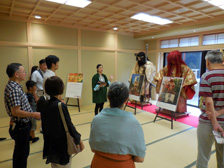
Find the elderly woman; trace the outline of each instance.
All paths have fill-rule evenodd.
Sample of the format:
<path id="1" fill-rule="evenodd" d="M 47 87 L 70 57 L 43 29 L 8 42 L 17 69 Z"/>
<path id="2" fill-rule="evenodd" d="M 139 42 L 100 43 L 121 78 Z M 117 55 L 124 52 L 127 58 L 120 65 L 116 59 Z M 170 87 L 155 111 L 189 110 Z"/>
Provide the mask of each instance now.
<path id="1" fill-rule="evenodd" d="M 124 105 L 127 100 L 129 96 L 129 91 L 127 87 L 124 83 L 118 82 L 114 82 L 110 87 L 108 93 L 108 97 L 110 104 L 110 108 L 105 108 L 96 116 L 94 118 L 91 125 L 91 129 L 89 143 L 92 150 L 95 154 L 90 168 L 134 168 L 135 166 L 134 162 L 143 162 L 146 148 L 145 144 L 143 131 L 141 126 L 132 113 L 122 110 Z"/>

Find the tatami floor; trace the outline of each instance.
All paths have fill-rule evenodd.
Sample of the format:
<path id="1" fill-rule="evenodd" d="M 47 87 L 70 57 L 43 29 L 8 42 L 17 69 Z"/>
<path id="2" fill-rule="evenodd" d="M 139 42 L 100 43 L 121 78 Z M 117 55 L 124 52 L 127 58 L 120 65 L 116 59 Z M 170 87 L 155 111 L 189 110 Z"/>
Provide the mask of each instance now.
<path id="1" fill-rule="evenodd" d="M 160 120 L 155 123 L 153 121 L 155 115 L 138 109 L 136 117 L 143 127 L 147 149 L 144 163 L 137 163 L 136 166 L 138 168 L 194 168 L 196 163 L 197 149 L 197 145 L 196 128 L 178 122 L 174 122 L 174 128 L 172 131 L 170 128 L 170 122 L 164 120 Z M 77 107 L 69 107 L 70 114 L 73 122 L 75 126 L 82 136 L 82 140 L 84 141 L 85 147 L 84 151 L 73 158 L 72 163 L 72 168 L 86 168 L 90 167 L 91 162 L 93 155 L 91 151 L 89 146 L 88 141 L 90 130 L 90 125 L 92 120 L 94 116 L 94 111 L 93 113 L 94 105 L 90 106 L 85 106 L 81 107 L 81 112 L 78 112 Z M 3 141 L 0 141 L 0 168 L 12 168 L 12 157 L 14 141 L 10 137 L 8 133 L 9 117 L 4 118 L 0 118 L 0 137 L 6 137 L 7 139 Z M 46 165 L 44 160 L 42 158 L 43 140 L 43 136 L 39 133 L 40 121 L 38 121 L 38 127 L 36 131 L 36 136 L 40 137 L 39 141 L 33 144 L 30 144 L 30 155 L 28 159 L 28 168 L 50 168 L 50 164 Z M 209 168 L 215 168 L 216 164 L 214 146 L 209 164 Z M 134 110 L 127 107 L 126 110 L 128 111 L 132 111 Z"/>

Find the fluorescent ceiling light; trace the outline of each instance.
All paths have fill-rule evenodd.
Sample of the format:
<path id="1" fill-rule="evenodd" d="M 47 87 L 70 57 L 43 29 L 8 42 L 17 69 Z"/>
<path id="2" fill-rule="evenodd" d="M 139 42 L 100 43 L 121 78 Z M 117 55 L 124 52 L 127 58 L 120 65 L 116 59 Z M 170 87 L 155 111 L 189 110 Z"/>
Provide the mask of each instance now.
<path id="1" fill-rule="evenodd" d="M 148 14 L 144 13 L 139 13 L 134 15 L 130 18 L 134 19 L 147 22 L 156 24 L 163 25 L 171 23 L 172 23 L 174 22 L 168 19 L 166 19 L 156 16 L 152 16 Z"/>
<path id="2" fill-rule="evenodd" d="M 41 16 L 35 15 L 34 17 L 37 19 L 41 19 Z"/>
<path id="3" fill-rule="evenodd" d="M 77 7 L 83 8 L 90 4 L 91 2 L 92 1 L 84 0 L 66 0 L 68 1 L 64 4 Z"/>
<path id="4" fill-rule="evenodd" d="M 220 8 L 224 9 L 224 1 L 222 0 L 203 0 L 211 4 Z"/>
<path id="5" fill-rule="evenodd" d="M 45 0 L 48 1 L 58 3 L 63 4 L 68 0 Z"/>
<path id="6" fill-rule="evenodd" d="M 116 27 L 114 27 L 113 30 L 118 30 L 118 28 Z"/>
<path id="7" fill-rule="evenodd" d="M 48 1 L 57 3 L 73 6 L 83 8 L 90 4 L 92 2 L 88 0 L 45 0 Z"/>

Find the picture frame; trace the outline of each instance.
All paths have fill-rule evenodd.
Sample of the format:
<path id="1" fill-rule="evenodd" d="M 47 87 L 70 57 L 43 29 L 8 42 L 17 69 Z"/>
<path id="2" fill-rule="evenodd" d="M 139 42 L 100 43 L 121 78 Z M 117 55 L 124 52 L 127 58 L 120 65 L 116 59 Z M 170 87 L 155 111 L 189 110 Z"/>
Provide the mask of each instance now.
<path id="1" fill-rule="evenodd" d="M 137 74 L 132 74 L 132 76 L 129 88 L 129 99 L 131 100 L 140 101 L 141 92 L 145 78 L 145 75 Z"/>
<path id="2" fill-rule="evenodd" d="M 65 97 L 70 98 L 81 98 L 82 94 L 83 83 L 84 75 L 83 73 L 69 73 L 67 82 L 66 89 Z"/>
<path id="3" fill-rule="evenodd" d="M 179 98 L 182 87 L 183 82 L 183 78 L 177 77 L 168 77 L 164 76 L 162 81 L 158 97 L 156 104 L 156 106 L 169 110 L 173 111 L 175 112 L 176 110 Z"/>

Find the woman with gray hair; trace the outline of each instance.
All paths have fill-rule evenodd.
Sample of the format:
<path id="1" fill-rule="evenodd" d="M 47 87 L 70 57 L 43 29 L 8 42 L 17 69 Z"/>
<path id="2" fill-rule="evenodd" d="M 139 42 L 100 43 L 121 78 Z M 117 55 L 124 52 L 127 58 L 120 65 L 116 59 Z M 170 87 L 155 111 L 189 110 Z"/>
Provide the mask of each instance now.
<path id="1" fill-rule="evenodd" d="M 134 162 L 143 162 L 146 148 L 145 144 L 143 131 L 141 126 L 132 113 L 123 110 L 124 105 L 127 100 L 129 96 L 129 91 L 127 87 L 124 83 L 118 82 L 114 82 L 110 87 L 108 93 L 108 97 L 110 104 L 110 108 L 105 108 L 97 115 L 94 118 L 91 125 L 91 129 L 89 143 L 92 150 L 95 154 L 90 168 L 134 168 L 135 166 Z"/>

